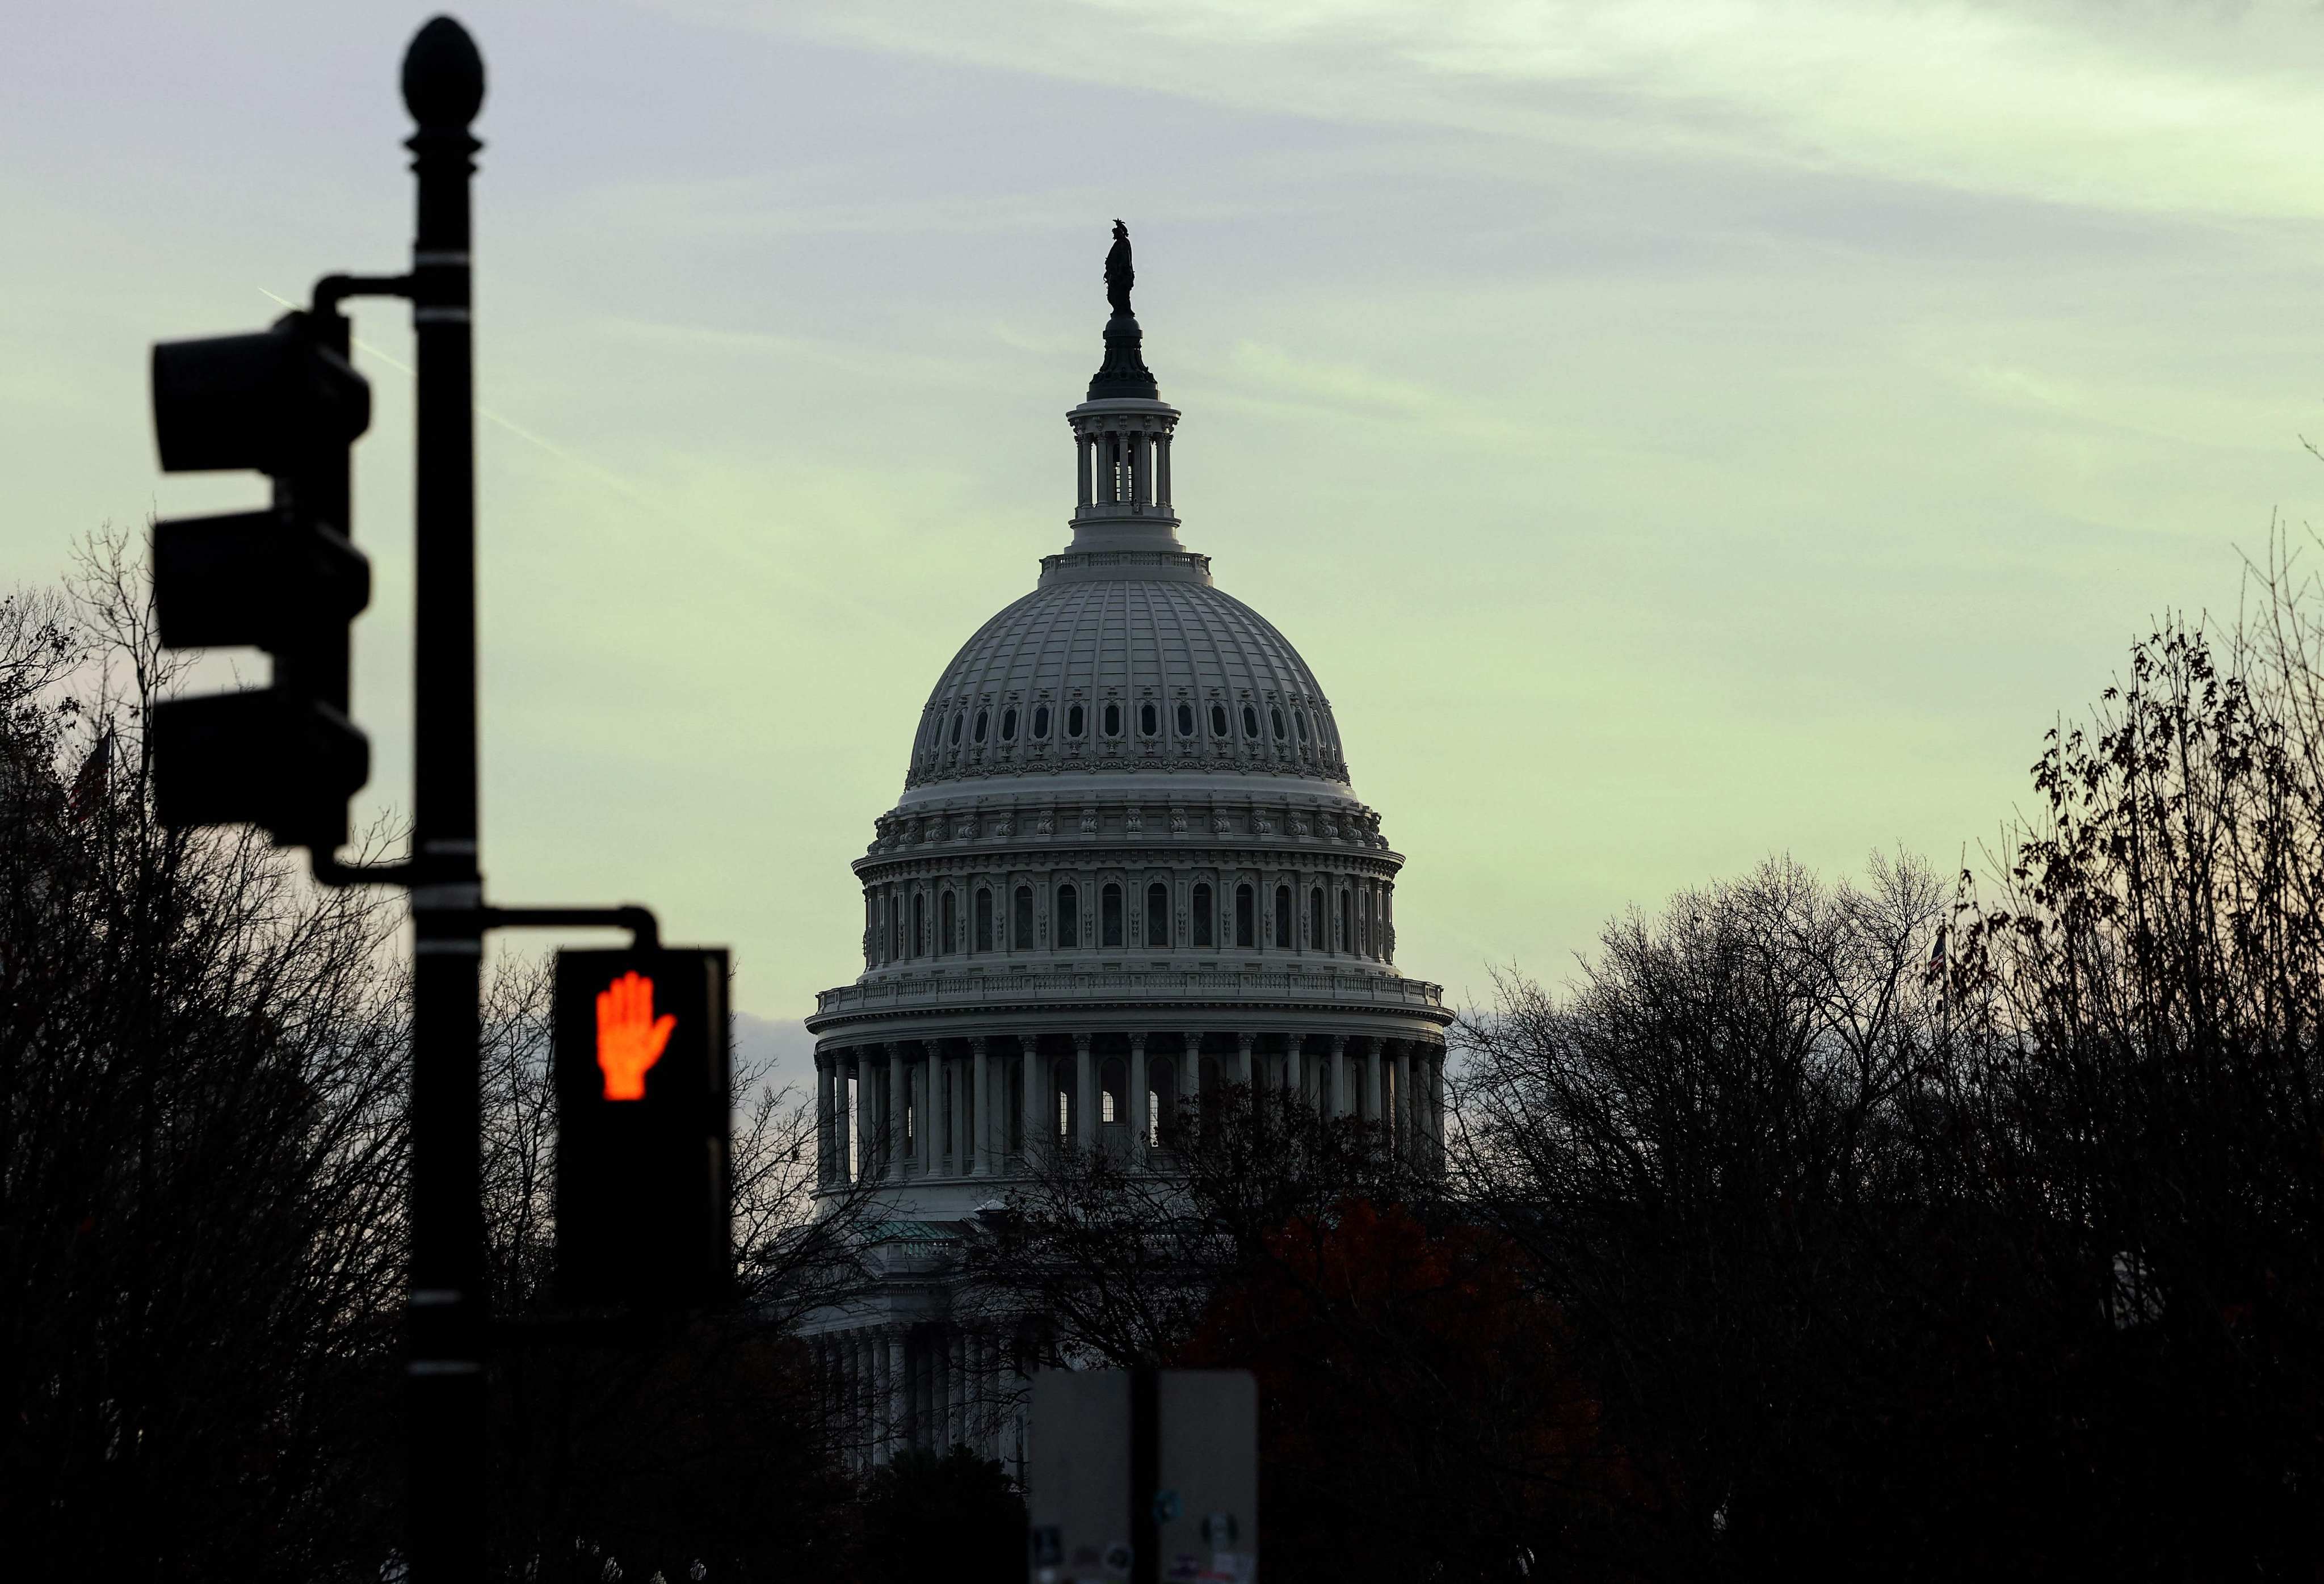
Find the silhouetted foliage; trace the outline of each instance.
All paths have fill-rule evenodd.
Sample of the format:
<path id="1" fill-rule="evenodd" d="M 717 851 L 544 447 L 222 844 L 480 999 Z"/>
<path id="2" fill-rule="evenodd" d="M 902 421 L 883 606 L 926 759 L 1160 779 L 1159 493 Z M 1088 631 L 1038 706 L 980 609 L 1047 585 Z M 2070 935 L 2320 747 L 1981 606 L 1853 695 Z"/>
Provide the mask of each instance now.
<path id="1" fill-rule="evenodd" d="M 1828 887 L 1785 863 L 1613 926 L 1579 982 L 1561 994 L 1511 978 L 1493 1015 L 1470 1022 L 1460 1183 L 1468 1212 L 1522 1246 L 1604 1400 L 1607 1423 L 1655 1482 L 1659 1533 L 1636 1554 L 1674 1576 L 2313 1577 L 2324 1552 L 2319 1202 L 2324 1192 L 2324 634 L 2285 555 L 2261 570 L 2259 614 L 2220 648 L 2198 626 L 2167 623 L 2142 643 L 2087 725 L 2055 732 L 2034 771 L 2040 808 L 1984 883 L 1965 873 L 1951 897 L 1914 864 L 1879 865 L 1868 890 Z"/>
<path id="2" fill-rule="evenodd" d="M 1497 1234 L 1447 1220 L 1433 1175 L 1397 1156 L 1388 1130 L 1351 1117 L 1332 1117 L 1280 1092 L 1226 1084 L 1205 1096 L 1199 1119 L 1144 1172 L 1102 1152 L 1060 1151 L 969 1244 L 964 1263 L 977 1296 L 1000 1310 L 1039 1315 L 1048 1358 L 1079 1367 L 1248 1368 L 1261 1382 L 1261 1507 L 1268 1576 L 1298 1581 L 1367 1577 L 1524 1578 L 1547 1554 L 1600 1554 L 1629 1481 L 1624 1460 L 1598 1432 L 1596 1408 L 1564 1358 L 1559 1315 L 1526 1282 L 1519 1250 Z"/>
<path id="3" fill-rule="evenodd" d="M 140 727 L 174 663 L 154 646 L 142 571 L 121 539 L 92 542 L 70 594 L 0 600 L 0 1519 L 11 1576 L 265 1579 L 379 1579 L 400 1543 L 406 999 L 395 944 L 402 898 L 383 890 L 318 890 L 248 832 L 169 833 L 153 823 Z M 496 977 L 485 1008 L 484 1178 L 494 1311 L 504 1326 L 493 1364 L 499 1561 L 512 1578 L 622 1566 L 626 1577 L 816 1579 L 850 1577 L 853 1495 L 824 1440 L 809 1365 L 786 1328 L 844 1265 L 848 1213 L 811 1220 L 812 1110 L 746 1072 L 734 1140 L 739 1302 L 727 1312 L 657 1328 L 558 1313 L 549 1301 L 555 1136 L 541 970 L 517 959 Z"/>
<path id="4" fill-rule="evenodd" d="M 1026 1515 L 1023 1499 L 998 1461 L 979 1457 L 966 1446 L 954 1446 L 940 1455 L 927 1449 L 905 1449 L 865 1478 L 862 1502 L 861 1584 L 918 1584 L 929 1579 L 958 1580 L 962 1584 L 1019 1584 L 1026 1576 Z"/>
<path id="5" fill-rule="evenodd" d="M 92 544 L 73 600 L 12 597 L 0 622 L 0 1520 L 10 1568 L 23 1577 L 310 1579 L 331 1577 L 386 1544 L 392 1503 L 393 1325 L 400 1305 L 402 1021 L 397 977 L 380 955 L 394 920 L 374 896 L 303 893 L 259 838 L 171 835 L 151 822 L 137 725 L 162 682 L 138 581 L 116 541 Z"/>

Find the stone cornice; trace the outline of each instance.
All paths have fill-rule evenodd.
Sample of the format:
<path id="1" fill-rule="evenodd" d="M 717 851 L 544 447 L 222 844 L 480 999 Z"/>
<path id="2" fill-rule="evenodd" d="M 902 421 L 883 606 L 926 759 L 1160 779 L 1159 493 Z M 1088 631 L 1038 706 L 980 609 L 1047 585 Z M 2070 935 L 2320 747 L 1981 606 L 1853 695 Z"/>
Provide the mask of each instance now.
<path id="1" fill-rule="evenodd" d="M 1035 853 L 1108 849 L 1182 854 L 1192 849 L 1362 855 L 1394 870 L 1403 861 L 1379 833 L 1379 815 L 1352 798 L 1334 799 L 1316 795 L 1236 797 L 1215 794 L 1182 800 L 1147 798 L 1111 789 L 1075 798 L 1047 798 L 1026 795 L 894 811 L 875 821 L 875 840 L 852 866 L 860 876 L 910 860 L 922 861 L 965 850 Z"/>
<path id="2" fill-rule="evenodd" d="M 865 885 L 921 878 L 965 877 L 988 873 L 1119 870 L 1134 877 L 1154 870 L 1176 873 L 1192 870 L 1323 871 L 1393 879 L 1405 860 L 1395 851 L 1352 852 L 1310 844 L 1180 847 L 1124 846 L 1121 843 L 1088 839 L 1031 846 L 1019 844 L 975 847 L 966 843 L 859 859 L 852 866 Z"/>
<path id="3" fill-rule="evenodd" d="M 1333 1013 L 1393 1012 L 1438 1024 L 1452 1022 L 1438 984 L 1391 975 L 1319 970 L 1259 971 L 1219 969 L 945 972 L 819 991 L 817 1010 L 805 1021 L 819 1036 L 853 1022 L 907 1016 L 1014 1015 L 1019 1021 L 1068 1013 L 1075 1021 L 1102 1011 L 1167 1014 L 1173 1018 L 1201 1010 Z"/>

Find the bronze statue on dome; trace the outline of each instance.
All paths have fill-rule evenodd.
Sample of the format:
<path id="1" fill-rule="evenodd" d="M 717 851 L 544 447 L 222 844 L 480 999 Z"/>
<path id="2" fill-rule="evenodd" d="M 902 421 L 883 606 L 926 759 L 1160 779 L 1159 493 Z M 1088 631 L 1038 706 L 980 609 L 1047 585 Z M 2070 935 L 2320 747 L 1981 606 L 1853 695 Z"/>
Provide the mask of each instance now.
<path id="1" fill-rule="evenodd" d="M 1131 316 L 1130 295 L 1135 278 L 1130 244 L 1126 226 L 1118 217 L 1113 224 L 1113 243 L 1105 261 L 1104 272 L 1109 302 L 1116 315 Z"/>

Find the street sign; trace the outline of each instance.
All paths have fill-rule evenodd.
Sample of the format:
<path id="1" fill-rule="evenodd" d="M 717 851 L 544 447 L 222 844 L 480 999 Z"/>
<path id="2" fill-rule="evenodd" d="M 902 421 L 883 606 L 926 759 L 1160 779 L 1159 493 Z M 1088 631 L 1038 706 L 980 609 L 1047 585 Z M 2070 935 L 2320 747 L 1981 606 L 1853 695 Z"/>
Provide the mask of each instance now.
<path id="1" fill-rule="evenodd" d="M 1258 1578 L 1257 1386 L 1253 1376 L 1244 1371 L 1049 1371 L 1037 1372 L 1033 1381 L 1028 1468 L 1030 1584 L 1250 1584 Z"/>
<path id="2" fill-rule="evenodd" d="M 559 1128 L 556 1197 L 558 1292 L 568 1303 L 680 1310 L 718 1302 L 731 1286 L 727 953 L 721 949 L 561 951 L 555 970 L 553 1044 Z"/>

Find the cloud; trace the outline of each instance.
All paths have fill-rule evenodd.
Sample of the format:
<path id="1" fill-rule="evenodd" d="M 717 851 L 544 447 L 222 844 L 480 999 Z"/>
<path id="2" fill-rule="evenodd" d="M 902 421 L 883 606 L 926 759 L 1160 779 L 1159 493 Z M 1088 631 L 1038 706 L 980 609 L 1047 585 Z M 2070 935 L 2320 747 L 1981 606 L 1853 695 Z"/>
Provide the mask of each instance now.
<path id="1" fill-rule="evenodd" d="M 2324 133 L 2324 113 L 2300 67 L 2315 46 L 2314 14 L 2304 6 L 1999 5 L 1946 0 L 1870 6 L 1766 0 L 1184 0 L 1168 7 L 1102 0 L 966 6 L 928 0 L 871 6 L 706 3 L 680 8 L 732 25 L 794 31 L 871 49 L 1122 87 L 1128 133 L 1140 96 L 1158 91 L 1259 112 L 1376 124 L 1422 124 L 1581 145 L 1687 149 L 2102 207 L 2252 216 L 2324 214 L 2312 151 Z"/>

